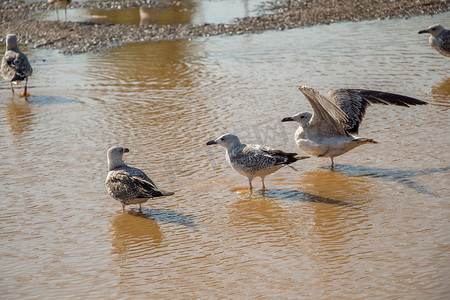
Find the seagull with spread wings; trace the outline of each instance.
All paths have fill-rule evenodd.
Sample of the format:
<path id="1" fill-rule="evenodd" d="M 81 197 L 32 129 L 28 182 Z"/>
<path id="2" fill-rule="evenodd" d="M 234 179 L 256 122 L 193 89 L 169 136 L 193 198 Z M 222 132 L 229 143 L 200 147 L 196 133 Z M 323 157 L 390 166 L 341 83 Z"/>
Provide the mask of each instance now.
<path id="1" fill-rule="evenodd" d="M 311 155 L 319 157 L 331 157 L 331 167 L 334 168 L 334 163 L 333 158 L 343 154 L 353 149 L 358 146 L 368 143 L 378 143 L 372 139 L 358 137 L 353 135 L 358 133 L 359 126 L 366 112 L 366 108 L 372 104 L 382 104 L 386 105 L 391 104 L 400 106 L 419 105 L 427 104 L 428 103 L 414 98 L 401 95 L 390 93 L 371 90 L 357 89 L 345 89 L 331 90 L 328 98 L 312 88 L 305 86 L 299 86 L 299 89 L 307 99 L 314 110 L 313 114 L 306 112 L 299 113 L 293 116 L 282 119 L 282 122 L 293 121 L 300 124 L 294 136 L 296 142 L 300 149 Z"/>
<path id="2" fill-rule="evenodd" d="M 123 160 L 123 154 L 129 152 L 129 148 L 117 147 L 112 147 L 107 150 L 108 170 L 108 174 L 105 183 L 107 190 L 111 197 L 121 202 L 124 211 L 126 205 L 135 204 L 139 204 L 139 208 L 141 211 L 141 204 L 146 202 L 150 198 L 173 195 L 173 192 L 167 192 L 159 190 L 151 179 L 140 169 L 128 166 Z"/>

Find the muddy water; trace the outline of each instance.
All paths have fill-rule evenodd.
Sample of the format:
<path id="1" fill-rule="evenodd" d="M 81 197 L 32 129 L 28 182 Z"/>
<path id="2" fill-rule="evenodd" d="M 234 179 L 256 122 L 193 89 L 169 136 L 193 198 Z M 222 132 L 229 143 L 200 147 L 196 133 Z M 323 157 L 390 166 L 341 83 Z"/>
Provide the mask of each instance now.
<path id="1" fill-rule="evenodd" d="M 438 22 L 447 23 L 449 13 L 432 17 L 326 25 L 265 34 L 127 45 L 101 53 L 72 56 L 65 56 L 46 50 L 25 49 L 34 67 L 34 74 L 30 81 L 30 102 L 11 97 L 9 86 L 2 82 L 0 92 L 0 155 L 2 179 L 0 185 L 1 268 L 0 285 L 4 299 L 45 298 L 200 298 L 302 298 L 311 299 L 422 298 L 443 299 L 450 293 L 449 224 L 449 173 L 450 61 L 429 47 L 426 37 L 416 31 Z M 380 144 L 363 146 L 335 159 L 338 167 L 331 172 L 328 159 L 311 158 L 298 163 L 299 174 L 286 167 L 266 179 L 267 191 L 260 191 L 260 180 L 254 180 L 255 192 L 248 194 L 246 179 L 232 171 L 226 164 L 222 147 L 205 147 L 206 141 L 226 132 L 235 132 L 245 142 L 267 144 L 290 151 L 299 151 L 293 140 L 294 124 L 280 123 L 281 118 L 311 108 L 295 87 L 299 84 L 311 85 L 324 93 L 333 88 L 344 87 L 370 88 L 406 94 L 430 102 L 428 106 L 410 108 L 375 106 L 369 108 L 359 135 L 379 140 Z M 133 206 L 123 213 L 120 204 L 108 197 L 103 184 L 106 174 L 106 151 L 112 144 L 130 147 L 126 161 L 145 170 L 161 188 L 175 191 L 175 196 L 149 201 L 141 214 Z"/>
<path id="2" fill-rule="evenodd" d="M 253 16 L 257 15 L 263 4 L 261 0 L 209 0 L 207 1 L 195 0 L 185 1 L 180 5 L 179 3 L 168 4 L 163 6 L 146 6 L 111 10 L 97 9 L 67 9 L 67 20 L 74 22 L 83 22 L 88 21 L 113 23 L 129 25 L 158 24 L 183 24 L 228 23 L 233 22 L 235 18 Z M 49 10 L 36 13 L 32 17 L 42 20 L 53 21 L 58 19 L 54 10 Z M 64 18 L 64 12 L 61 12 L 61 18 Z"/>

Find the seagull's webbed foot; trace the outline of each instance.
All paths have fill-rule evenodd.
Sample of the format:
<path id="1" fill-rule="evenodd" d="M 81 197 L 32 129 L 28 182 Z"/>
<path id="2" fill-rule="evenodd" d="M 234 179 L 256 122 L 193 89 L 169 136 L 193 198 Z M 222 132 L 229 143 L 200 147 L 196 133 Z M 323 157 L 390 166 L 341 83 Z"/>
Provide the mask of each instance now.
<path id="1" fill-rule="evenodd" d="M 24 91 L 24 93 L 23 91 L 20 95 L 20 97 L 24 97 L 27 101 L 29 99 L 27 99 L 30 95 L 30 94 Z"/>
<path id="2" fill-rule="evenodd" d="M 30 95 L 27 91 L 27 84 L 28 78 L 26 78 L 25 81 L 25 85 L 24 90 L 20 95 L 20 97 L 25 97 L 26 100 L 29 100 L 27 99 Z"/>

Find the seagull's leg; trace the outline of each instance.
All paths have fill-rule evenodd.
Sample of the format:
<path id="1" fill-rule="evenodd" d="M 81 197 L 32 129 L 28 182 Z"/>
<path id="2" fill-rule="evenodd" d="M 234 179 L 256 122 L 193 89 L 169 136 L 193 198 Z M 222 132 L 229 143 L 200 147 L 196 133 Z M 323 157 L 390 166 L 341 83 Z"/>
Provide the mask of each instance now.
<path id="1" fill-rule="evenodd" d="M 334 169 L 334 164 L 333 157 L 331 157 L 331 169 Z"/>
<path id="2" fill-rule="evenodd" d="M 27 83 L 28 79 L 26 76 L 25 81 L 25 85 L 23 93 L 22 92 L 21 96 L 26 97 L 24 98 L 28 101 L 27 97 L 30 95 L 27 93 Z"/>
<path id="3" fill-rule="evenodd" d="M 120 203 L 122 204 L 123 212 L 125 212 L 125 204 L 124 203 Z"/>
<path id="4" fill-rule="evenodd" d="M 139 211 L 142 211 L 141 203 L 139 203 Z"/>
<path id="5" fill-rule="evenodd" d="M 262 183 L 262 189 L 265 190 L 265 188 L 264 177 L 261 177 Z"/>
<path id="6" fill-rule="evenodd" d="M 59 21 L 59 19 L 58 8 L 55 7 L 56 12 L 57 16 L 57 21 Z"/>
<path id="7" fill-rule="evenodd" d="M 65 22 L 67 22 L 67 7 L 65 7 Z"/>
<path id="8" fill-rule="evenodd" d="M 249 182 L 249 189 L 251 192 L 253 188 L 252 187 L 252 179 L 250 178 L 248 178 Z"/>
<path id="9" fill-rule="evenodd" d="M 14 97 L 14 90 L 12 82 L 10 82 L 11 90 Z"/>

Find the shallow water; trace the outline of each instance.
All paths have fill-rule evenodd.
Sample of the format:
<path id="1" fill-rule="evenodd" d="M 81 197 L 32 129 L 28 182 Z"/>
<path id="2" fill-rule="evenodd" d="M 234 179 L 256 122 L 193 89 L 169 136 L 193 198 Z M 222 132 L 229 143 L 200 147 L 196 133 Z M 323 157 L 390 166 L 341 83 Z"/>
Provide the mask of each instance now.
<path id="1" fill-rule="evenodd" d="M 78 22 L 101 22 L 131 25 L 158 24 L 180 24 L 231 23 L 237 18 L 255 16 L 259 13 L 263 0 L 193 0 L 191 1 L 184 1 L 180 4 L 166 5 L 162 7 L 152 6 L 142 6 L 142 13 L 139 7 L 116 9 L 112 10 L 96 9 L 67 9 L 67 21 Z M 36 12 L 33 17 L 40 20 L 55 21 L 57 16 L 54 10 Z M 59 10 L 60 19 L 64 19 L 64 10 Z"/>
<path id="2" fill-rule="evenodd" d="M 2 271 L 0 285 L 4 299 L 85 297 L 94 298 L 290 298 L 324 299 L 373 298 L 446 298 L 450 292 L 449 224 L 450 172 L 449 142 L 450 81 L 450 61 L 429 47 L 427 37 L 416 32 L 432 24 L 449 21 L 450 13 L 430 17 L 335 24 L 254 35 L 132 44 L 99 53 L 65 56 L 49 50 L 24 49 L 33 65 L 34 73 L 29 82 L 30 102 L 11 96 L 8 83 L 0 84 L 0 158 L 2 171 L 0 212 Z M 266 178 L 267 191 L 260 191 L 260 180 L 253 181 L 257 189 L 251 196 L 247 190 L 247 180 L 226 166 L 223 148 L 206 146 L 205 142 L 226 132 L 235 132 L 246 143 L 263 143 L 289 151 L 299 151 L 293 140 L 295 125 L 279 122 L 282 118 L 311 107 L 295 87 L 299 84 L 310 85 L 325 93 L 330 89 L 344 87 L 367 88 L 400 93 L 428 101 L 430 105 L 413 108 L 370 106 L 359 135 L 377 140 L 380 144 L 363 146 L 335 159 L 335 172 L 329 169 L 329 159 L 313 158 L 296 163 L 299 174 L 287 167 Z M 112 144 L 130 147 L 125 161 L 146 171 L 161 188 L 175 191 L 174 196 L 148 201 L 141 214 L 133 206 L 123 213 L 120 204 L 109 197 L 104 188 L 106 173 L 106 151 Z"/>

